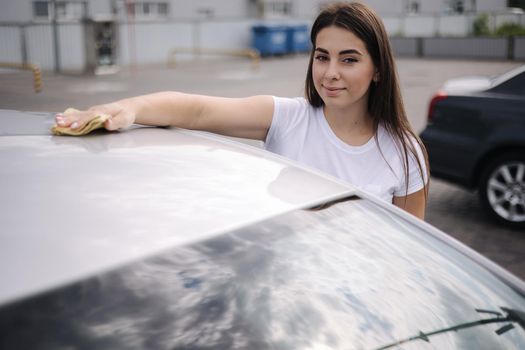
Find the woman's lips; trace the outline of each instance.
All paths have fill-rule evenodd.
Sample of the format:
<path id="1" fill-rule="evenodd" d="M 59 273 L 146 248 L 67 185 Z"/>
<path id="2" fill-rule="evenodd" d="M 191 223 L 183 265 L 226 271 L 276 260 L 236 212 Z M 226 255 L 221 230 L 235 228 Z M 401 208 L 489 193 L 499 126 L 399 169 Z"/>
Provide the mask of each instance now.
<path id="1" fill-rule="evenodd" d="M 344 88 L 334 87 L 330 87 L 324 86 L 323 87 L 326 91 L 326 95 L 330 97 L 337 96 L 342 91 L 346 89 Z"/>

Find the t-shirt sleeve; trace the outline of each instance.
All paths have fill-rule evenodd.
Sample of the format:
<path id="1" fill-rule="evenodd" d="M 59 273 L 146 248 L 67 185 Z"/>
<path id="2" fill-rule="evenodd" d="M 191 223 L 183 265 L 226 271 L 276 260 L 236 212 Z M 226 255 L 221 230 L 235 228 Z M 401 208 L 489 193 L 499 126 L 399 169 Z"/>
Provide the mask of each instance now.
<path id="1" fill-rule="evenodd" d="M 412 143 L 417 153 L 419 164 L 418 163 L 415 156 L 409 150 L 408 159 L 409 170 L 408 175 L 408 190 L 405 182 L 394 192 L 394 196 L 403 196 L 411 194 L 423 189 L 425 184 L 428 184 L 428 172 L 424 155 L 421 147 L 416 141 L 412 139 Z"/>
<path id="2" fill-rule="evenodd" d="M 265 144 L 265 148 L 270 149 L 276 144 L 280 143 L 285 139 L 286 135 L 294 129 L 301 119 L 305 117 L 308 104 L 304 98 L 291 98 L 275 97 L 274 95 L 274 110 L 271 124 L 266 137 Z"/>

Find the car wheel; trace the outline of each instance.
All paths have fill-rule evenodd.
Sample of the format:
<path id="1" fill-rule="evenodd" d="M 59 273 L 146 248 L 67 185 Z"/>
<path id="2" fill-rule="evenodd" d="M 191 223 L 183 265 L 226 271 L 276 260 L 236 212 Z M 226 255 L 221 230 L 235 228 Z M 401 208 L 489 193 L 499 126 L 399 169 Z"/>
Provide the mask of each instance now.
<path id="1" fill-rule="evenodd" d="M 481 202 L 490 215 L 495 219 L 507 225 L 517 228 L 525 228 L 525 155 L 514 153 L 502 155 L 494 159 L 484 170 L 481 178 L 479 191 Z"/>

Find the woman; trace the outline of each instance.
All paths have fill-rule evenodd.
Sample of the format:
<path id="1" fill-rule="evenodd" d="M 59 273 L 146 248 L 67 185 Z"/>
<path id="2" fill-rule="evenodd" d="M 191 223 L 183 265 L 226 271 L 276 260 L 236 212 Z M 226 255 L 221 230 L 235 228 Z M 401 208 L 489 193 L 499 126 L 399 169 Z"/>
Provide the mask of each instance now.
<path id="1" fill-rule="evenodd" d="M 307 73 L 305 89 L 306 98 L 291 99 L 268 96 L 255 96 L 244 98 L 225 98 L 186 94 L 175 92 L 163 92 L 121 100 L 113 103 L 93 107 L 86 111 L 61 114 L 56 116 L 57 125 L 77 129 L 98 115 L 105 114 L 111 116 L 104 125 L 109 131 L 124 128 L 134 123 L 147 125 L 170 126 L 209 131 L 229 136 L 257 139 L 265 142 L 265 148 L 329 173 L 368 191 L 420 218 L 424 218 L 428 184 L 427 159 L 423 145 L 410 126 L 403 106 L 392 52 L 384 26 L 378 16 L 368 7 L 359 3 L 339 3 L 331 6 L 321 12 L 314 23 L 311 31 L 312 51 Z"/>

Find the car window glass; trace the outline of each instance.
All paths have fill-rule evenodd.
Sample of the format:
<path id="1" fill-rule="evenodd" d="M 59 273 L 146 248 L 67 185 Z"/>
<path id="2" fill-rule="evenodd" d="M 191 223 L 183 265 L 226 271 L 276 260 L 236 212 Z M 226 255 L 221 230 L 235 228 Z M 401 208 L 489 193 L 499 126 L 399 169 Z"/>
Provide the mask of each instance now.
<path id="1" fill-rule="evenodd" d="M 525 302 L 522 296 L 468 257 L 411 223 L 366 200 L 352 200 L 318 211 L 295 211 L 189 246 L 177 248 L 154 257 L 39 297 L 0 309 L 0 331 L 7 336 L 0 348 L 33 348 L 41 342 L 56 348 L 123 348 L 290 349 L 371 349 L 388 348 L 401 341 L 404 349 L 421 349 L 424 344 L 436 349 L 525 349 L 525 331 L 518 325 L 520 312 L 525 311 Z"/>
<path id="2" fill-rule="evenodd" d="M 516 95 L 525 96 L 525 72 L 524 72 L 506 81 L 500 83 L 499 85 L 495 86 L 492 90 L 495 92 Z"/>

